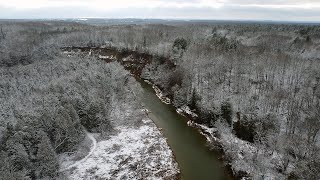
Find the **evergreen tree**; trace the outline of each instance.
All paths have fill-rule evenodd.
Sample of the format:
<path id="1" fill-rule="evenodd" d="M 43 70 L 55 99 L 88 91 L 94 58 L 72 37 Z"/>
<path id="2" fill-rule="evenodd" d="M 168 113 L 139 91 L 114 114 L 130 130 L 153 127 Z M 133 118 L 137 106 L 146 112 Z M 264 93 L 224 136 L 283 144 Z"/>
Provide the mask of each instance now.
<path id="1" fill-rule="evenodd" d="M 198 97 L 196 93 L 195 89 L 193 89 L 191 100 L 190 105 L 189 105 L 191 110 L 193 110 L 197 109 L 197 102 L 199 98 Z"/>
<path id="2" fill-rule="evenodd" d="M 39 144 L 38 145 L 38 150 L 36 156 L 37 163 L 36 167 L 35 172 L 37 178 L 52 178 L 56 177 L 59 167 L 59 165 L 57 161 L 55 152 L 51 145 L 48 137 L 43 133 L 44 134 Z"/>
<path id="3" fill-rule="evenodd" d="M 241 119 L 234 123 L 233 129 L 235 133 L 236 136 L 241 139 L 244 140 L 248 141 L 253 143 L 254 142 L 255 132 L 255 126 L 253 121 L 251 121 L 244 115 Z"/>
<path id="4" fill-rule="evenodd" d="M 188 45 L 188 41 L 186 39 L 182 38 L 179 38 L 175 39 L 175 40 L 173 44 L 173 48 L 178 48 L 176 49 L 181 50 L 185 51 L 186 50 Z"/>
<path id="5" fill-rule="evenodd" d="M 221 104 L 221 108 L 222 118 L 226 120 L 226 122 L 230 125 L 228 126 L 232 126 L 232 105 L 228 102 L 224 102 Z"/>
<path id="6" fill-rule="evenodd" d="M 306 42 L 309 42 L 307 43 L 311 42 L 311 39 L 309 35 L 307 36 L 306 37 Z"/>
<path id="7" fill-rule="evenodd" d="M 28 175 L 28 171 L 25 169 L 20 170 L 22 171 L 16 171 L 14 170 L 14 166 L 11 162 L 9 156 L 9 154 L 5 152 L 0 152 L 0 160 L 1 158 L 0 165 L 0 180 L 31 180 L 31 179 Z"/>

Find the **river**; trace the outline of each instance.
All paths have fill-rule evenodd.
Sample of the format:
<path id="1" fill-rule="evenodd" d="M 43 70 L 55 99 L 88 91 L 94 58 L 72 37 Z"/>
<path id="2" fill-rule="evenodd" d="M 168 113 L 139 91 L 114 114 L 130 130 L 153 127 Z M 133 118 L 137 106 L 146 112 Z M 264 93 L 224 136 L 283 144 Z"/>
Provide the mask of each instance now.
<path id="1" fill-rule="evenodd" d="M 161 130 L 173 152 L 179 165 L 181 172 L 181 180 L 224 180 L 231 179 L 232 175 L 227 174 L 222 162 L 218 160 L 219 155 L 213 151 L 210 151 L 206 144 L 206 139 L 195 129 L 187 125 L 187 118 L 177 113 L 172 105 L 168 105 L 161 102 L 156 95 L 151 85 L 141 81 L 141 85 L 144 91 L 142 100 L 146 108 L 150 111 L 149 116 Z"/>
<path id="2" fill-rule="evenodd" d="M 181 180 L 229 180 L 233 179 L 231 174 L 226 169 L 223 164 L 219 159 L 220 155 L 214 151 L 210 151 L 206 144 L 206 138 L 202 135 L 194 128 L 187 125 L 188 119 L 177 113 L 174 107 L 163 103 L 159 100 L 151 86 L 145 82 L 137 79 L 141 84 L 144 91 L 142 100 L 146 108 L 150 111 L 149 116 L 162 131 L 163 135 L 167 138 L 167 141 L 173 152 L 179 165 L 181 172 Z M 78 49 L 86 55 L 91 50 L 100 55 L 117 57 L 117 60 L 123 64 L 128 63 L 128 66 L 124 66 L 128 70 L 139 78 L 141 71 L 145 64 L 141 64 L 140 61 L 123 61 L 123 57 L 128 57 L 128 52 L 121 52 L 114 49 L 102 48 L 94 48 L 86 47 L 82 48 L 72 47 L 61 48 L 68 52 L 78 52 Z M 135 52 L 130 52 L 135 59 L 144 59 L 146 63 L 152 59 L 151 55 Z M 136 63 L 133 67 L 132 63 Z M 105 61 L 109 62 L 111 61 L 107 60 Z"/>

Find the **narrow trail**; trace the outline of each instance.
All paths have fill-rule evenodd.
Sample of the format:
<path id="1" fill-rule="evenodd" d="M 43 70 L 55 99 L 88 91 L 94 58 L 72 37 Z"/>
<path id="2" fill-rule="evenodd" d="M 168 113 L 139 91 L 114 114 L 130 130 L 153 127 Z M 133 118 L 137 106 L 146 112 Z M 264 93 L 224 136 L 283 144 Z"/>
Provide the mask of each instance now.
<path id="1" fill-rule="evenodd" d="M 91 148 L 89 153 L 82 159 L 62 169 L 60 169 L 60 172 L 63 172 L 68 170 L 79 165 L 80 164 L 90 157 L 96 149 L 97 147 L 97 142 L 93 135 L 90 133 L 86 131 L 85 132 L 87 136 L 92 142 L 93 144 Z"/>

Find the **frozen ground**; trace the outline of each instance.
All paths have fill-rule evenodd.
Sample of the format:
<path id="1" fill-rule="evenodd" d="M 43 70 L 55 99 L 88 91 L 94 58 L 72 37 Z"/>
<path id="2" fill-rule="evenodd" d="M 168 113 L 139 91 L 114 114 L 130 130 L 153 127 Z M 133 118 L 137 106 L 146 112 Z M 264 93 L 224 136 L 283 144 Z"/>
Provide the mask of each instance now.
<path id="1" fill-rule="evenodd" d="M 119 133 L 97 143 L 96 147 L 90 155 L 72 165 L 66 161 L 61 164 L 62 168 L 66 169 L 65 174 L 72 179 L 128 179 L 132 180 L 137 179 L 176 179 L 179 173 L 178 166 L 173 157 L 172 152 L 160 132 L 156 127 L 151 120 L 146 118 L 142 120 L 142 125 L 136 128 L 122 127 L 121 126 L 116 129 L 120 132 Z"/>

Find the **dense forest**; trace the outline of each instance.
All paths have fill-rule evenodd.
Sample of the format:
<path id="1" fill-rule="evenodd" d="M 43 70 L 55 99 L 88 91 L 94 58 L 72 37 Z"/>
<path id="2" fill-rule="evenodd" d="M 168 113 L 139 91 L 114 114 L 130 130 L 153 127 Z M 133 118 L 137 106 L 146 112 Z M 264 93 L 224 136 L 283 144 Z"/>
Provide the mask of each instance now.
<path id="1" fill-rule="evenodd" d="M 0 123 L 1 161 L 0 177 L 9 177 L 9 179 L 23 179 L 27 176 L 31 179 L 53 178 L 58 175 L 58 163 L 55 155 L 64 152 L 73 151 L 84 137 L 85 128 L 92 132 L 112 133 L 113 126 L 123 123 L 135 123 L 130 121 L 120 122 L 112 118 L 112 107 L 123 104 L 138 102 L 134 98 L 139 89 L 134 79 L 118 62 L 106 63 L 93 56 L 86 57 L 80 56 L 65 58 L 60 49 L 66 47 L 98 47 L 111 48 L 120 51 L 138 52 L 152 55 L 152 60 L 145 63 L 140 77 L 150 81 L 159 87 L 165 96 L 169 97 L 176 108 L 191 110 L 196 115 L 191 118 L 197 123 L 215 129 L 226 157 L 235 174 L 240 174 L 256 179 L 271 177 L 278 179 L 319 179 L 320 161 L 320 51 L 320 27 L 307 25 L 243 24 L 189 24 L 167 25 L 154 24 L 144 25 L 125 25 L 93 26 L 75 23 L 54 22 L 20 23 L 3 22 L 0 26 L 0 70 L 1 74 L 0 85 L 1 110 Z"/>
<path id="2" fill-rule="evenodd" d="M 114 133 L 114 127 L 125 124 L 135 124 L 137 119 L 121 113 L 119 109 L 124 106 L 140 107 L 136 97 L 139 92 L 138 84 L 119 63 L 107 63 L 90 58 L 67 58 L 61 56 L 58 44 L 53 40 L 60 33 L 59 26 L 50 26 L 43 24 L 11 24 L 0 27 L 3 34 L 1 41 L 1 84 L 1 97 L 0 136 L 1 146 L 0 179 L 52 179 L 58 177 L 59 167 L 57 154 L 75 151 L 85 137 L 85 131 L 101 133 L 105 136 Z M 117 117 L 122 116 L 126 118 Z"/>

